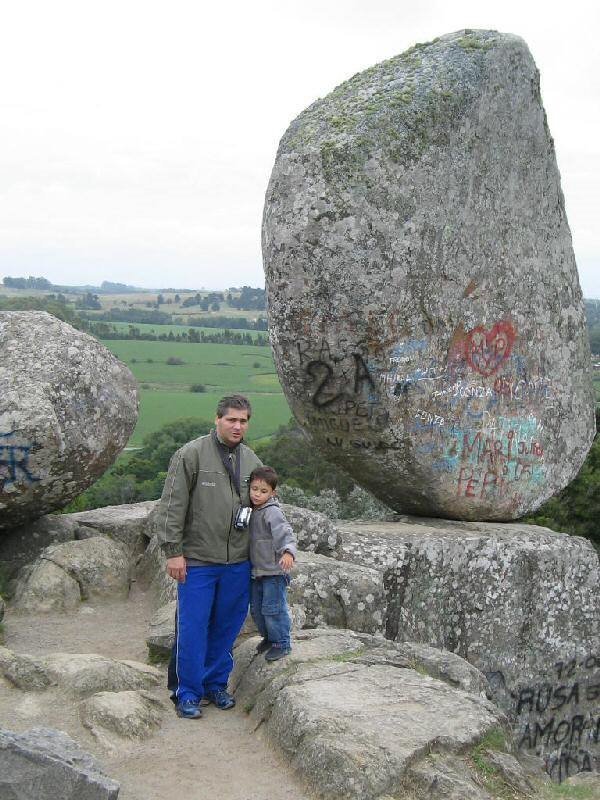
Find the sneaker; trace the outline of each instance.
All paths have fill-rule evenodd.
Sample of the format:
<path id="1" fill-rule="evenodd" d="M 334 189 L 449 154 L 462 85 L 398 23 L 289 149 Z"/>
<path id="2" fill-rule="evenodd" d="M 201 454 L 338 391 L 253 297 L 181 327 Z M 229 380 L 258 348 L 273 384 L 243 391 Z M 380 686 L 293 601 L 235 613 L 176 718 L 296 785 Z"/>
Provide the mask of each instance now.
<path id="1" fill-rule="evenodd" d="M 218 708 L 222 710 L 226 710 L 235 706 L 235 699 L 228 693 L 226 689 L 219 690 L 209 690 L 205 692 L 204 700 L 215 705 Z"/>
<path id="2" fill-rule="evenodd" d="M 197 719 L 202 717 L 202 712 L 197 701 L 191 700 L 187 700 L 181 702 L 176 705 L 176 712 L 178 717 L 188 719 Z"/>
<path id="3" fill-rule="evenodd" d="M 265 660 L 271 662 L 276 661 L 290 654 L 292 649 L 288 647 L 282 647 L 274 645 L 268 650 L 265 655 Z"/>
<path id="4" fill-rule="evenodd" d="M 256 648 L 256 653 L 260 655 L 266 652 L 272 646 L 268 639 L 263 638 Z"/>

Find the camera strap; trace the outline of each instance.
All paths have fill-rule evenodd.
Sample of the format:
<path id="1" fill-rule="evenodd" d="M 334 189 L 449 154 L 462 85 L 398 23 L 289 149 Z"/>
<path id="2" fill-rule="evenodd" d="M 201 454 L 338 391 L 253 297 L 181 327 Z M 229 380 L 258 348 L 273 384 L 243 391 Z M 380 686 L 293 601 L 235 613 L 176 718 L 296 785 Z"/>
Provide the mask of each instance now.
<path id="1" fill-rule="evenodd" d="M 241 503 L 241 488 L 240 484 L 241 468 L 241 451 L 239 445 L 232 449 L 220 442 L 215 431 L 212 431 L 213 439 L 220 455 L 222 462 L 232 481 L 237 494 Z M 234 459 L 235 467 L 231 464 Z"/>

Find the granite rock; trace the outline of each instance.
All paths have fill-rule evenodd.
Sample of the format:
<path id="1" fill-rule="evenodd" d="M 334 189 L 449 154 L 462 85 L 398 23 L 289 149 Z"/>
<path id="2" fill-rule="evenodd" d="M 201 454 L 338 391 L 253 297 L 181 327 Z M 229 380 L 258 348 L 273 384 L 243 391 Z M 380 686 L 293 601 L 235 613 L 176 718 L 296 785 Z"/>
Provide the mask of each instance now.
<path id="1" fill-rule="evenodd" d="M 24 569 L 17 582 L 15 593 L 15 608 L 28 612 L 72 611 L 77 609 L 81 601 L 97 598 L 114 599 L 127 597 L 130 584 L 130 559 L 126 547 L 119 542 L 100 536 L 95 536 L 86 539 L 52 545 L 45 549 L 38 560 Z"/>
<path id="2" fill-rule="evenodd" d="M 0 349 L 3 355 L 0 367 L 0 381 L 3 388 L 0 399 L 0 530 L 11 529 L 63 506 L 93 483 L 113 462 L 131 435 L 137 418 L 137 397 L 136 382 L 130 371 L 94 338 L 43 312 L 5 312 L 0 312 Z"/>
<path id="3" fill-rule="evenodd" d="M 594 401 L 584 309 L 552 140 L 540 96 L 538 71 L 525 43 L 516 36 L 490 31 L 460 31 L 415 47 L 346 81 L 294 119 L 281 141 L 267 192 L 262 228 L 271 338 L 281 383 L 294 415 L 323 454 L 391 508 L 406 513 L 470 520 L 511 520 L 534 510 L 575 477 L 594 438 Z"/>
<path id="4" fill-rule="evenodd" d="M 445 521 L 437 519 L 406 518 L 400 523 L 340 523 L 339 559 L 380 570 L 386 593 L 384 629 L 386 638 L 401 642 L 419 642 L 458 654 L 486 675 L 492 699 L 507 713 L 515 730 L 515 743 L 520 752 L 542 757 L 553 780 L 562 780 L 575 772 L 600 768 L 598 697 L 600 693 L 600 617 L 597 600 L 600 566 L 597 553 L 588 540 L 532 525 Z"/>
<path id="5" fill-rule="evenodd" d="M 85 533 L 76 522 L 70 519 L 70 515 L 46 515 L 28 524 L 4 531 L 0 536 L 0 570 L 6 583 L 9 595 L 14 592 L 14 580 L 22 567 L 35 561 L 44 549 L 51 544 L 83 538 Z"/>
<path id="6" fill-rule="evenodd" d="M 378 570 L 363 566 L 335 560 L 312 552 L 299 552 L 289 591 L 289 602 L 292 612 L 302 610 L 303 627 L 310 628 L 328 626 L 368 633 L 382 632 L 385 628 L 386 610 L 386 600 L 382 576 Z"/>
<path id="7" fill-rule="evenodd" d="M 390 660 L 372 664 L 368 658 L 371 648 L 380 648 L 380 640 L 348 631 L 312 630 L 299 635 L 290 656 L 272 665 L 254 653 L 256 640 L 250 640 L 239 647 L 232 682 L 239 703 L 243 704 L 256 726 L 261 726 L 273 743 L 280 748 L 319 796 L 328 798 L 376 800 L 389 796 L 410 798 L 409 789 L 414 786 L 413 769 L 432 753 L 450 754 L 465 783 L 475 790 L 476 778 L 463 755 L 492 734 L 504 745 L 510 741 L 504 716 L 494 705 L 480 695 L 463 691 L 404 665 L 390 653 Z M 470 797 L 482 799 L 486 796 L 473 793 Z"/>
<path id="8" fill-rule="evenodd" d="M 24 797 L 39 800 L 117 800 L 120 787 L 118 783 L 106 776 L 92 757 L 86 753 L 64 732 L 46 728 L 35 728 L 21 734 L 0 729 L 0 796 L 5 800 L 19 800 Z"/>
<path id="9" fill-rule="evenodd" d="M 148 692 L 129 690 L 117 692 L 99 692 L 81 702 L 79 708 L 79 716 L 82 723 L 101 743 L 110 748 L 114 746 L 114 737 L 125 739 L 142 740 L 147 738 L 160 727 L 162 704 Z"/>
<path id="10" fill-rule="evenodd" d="M 14 652 L 4 647 L 0 647 L 0 674 L 14 686 L 25 691 L 42 690 L 55 686 L 65 690 L 71 695 L 86 696 L 99 692 L 115 692 L 153 688 L 162 681 L 162 673 L 154 667 L 136 661 L 112 659 L 101 655 L 89 654 L 54 653 L 43 656 L 33 656 Z"/>

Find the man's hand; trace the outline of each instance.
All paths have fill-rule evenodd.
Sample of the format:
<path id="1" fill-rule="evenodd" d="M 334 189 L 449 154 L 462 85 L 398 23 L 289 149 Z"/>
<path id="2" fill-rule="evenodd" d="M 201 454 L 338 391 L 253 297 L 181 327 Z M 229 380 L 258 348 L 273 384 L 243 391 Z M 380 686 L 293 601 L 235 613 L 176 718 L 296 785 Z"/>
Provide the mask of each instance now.
<path id="1" fill-rule="evenodd" d="M 285 552 L 279 561 L 279 564 L 283 571 L 287 573 L 292 569 L 294 562 L 293 556 L 289 552 Z"/>
<path id="2" fill-rule="evenodd" d="M 175 556 L 167 559 L 167 574 L 180 583 L 184 583 L 186 578 L 186 564 L 184 556 Z"/>

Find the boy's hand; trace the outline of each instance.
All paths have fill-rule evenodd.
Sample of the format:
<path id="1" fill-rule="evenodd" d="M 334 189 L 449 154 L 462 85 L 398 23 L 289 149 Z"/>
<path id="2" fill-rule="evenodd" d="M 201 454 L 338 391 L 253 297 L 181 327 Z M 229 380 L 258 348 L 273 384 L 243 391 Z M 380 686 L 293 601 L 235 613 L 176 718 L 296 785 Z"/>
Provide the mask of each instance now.
<path id="1" fill-rule="evenodd" d="M 280 567 L 282 568 L 284 572 L 290 572 L 294 564 L 294 558 L 289 552 L 285 552 L 280 559 L 279 562 Z"/>
<path id="2" fill-rule="evenodd" d="M 167 572 L 169 576 L 180 583 L 184 583 L 186 578 L 186 564 L 184 556 L 175 556 L 167 559 Z"/>

